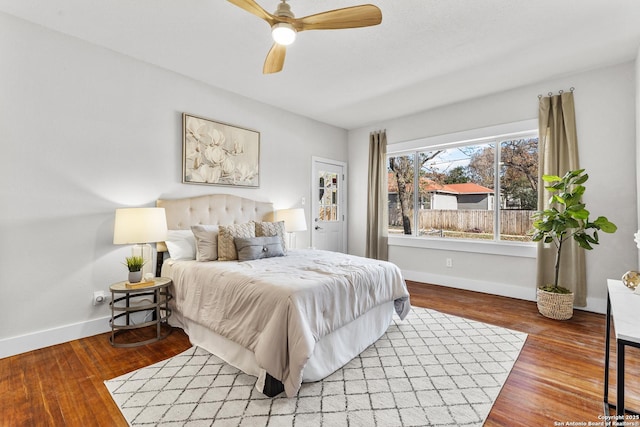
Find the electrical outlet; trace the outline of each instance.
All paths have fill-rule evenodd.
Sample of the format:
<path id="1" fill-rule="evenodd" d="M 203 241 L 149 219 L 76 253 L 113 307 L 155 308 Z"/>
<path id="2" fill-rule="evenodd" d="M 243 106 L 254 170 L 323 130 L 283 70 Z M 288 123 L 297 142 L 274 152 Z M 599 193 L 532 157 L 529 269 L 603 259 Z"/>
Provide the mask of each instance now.
<path id="1" fill-rule="evenodd" d="M 446 258 L 446 266 L 447 268 L 451 268 L 452 266 L 452 259 L 450 258 Z"/>
<path id="2" fill-rule="evenodd" d="M 93 295 L 93 304 L 94 306 L 102 304 L 106 302 L 107 302 L 108 298 L 105 292 L 106 291 L 95 291 Z"/>

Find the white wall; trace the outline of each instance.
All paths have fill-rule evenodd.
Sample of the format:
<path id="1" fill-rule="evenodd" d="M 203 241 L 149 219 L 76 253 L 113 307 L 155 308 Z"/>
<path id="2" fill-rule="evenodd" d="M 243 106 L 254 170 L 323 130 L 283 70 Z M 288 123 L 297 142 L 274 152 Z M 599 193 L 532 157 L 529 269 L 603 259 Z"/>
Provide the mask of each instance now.
<path id="1" fill-rule="evenodd" d="M 352 189 L 366 185 L 367 173 L 367 156 L 361 153 L 368 151 L 368 135 L 371 130 L 386 129 L 389 144 L 421 138 L 537 118 L 538 95 L 574 87 L 581 166 L 586 168 L 590 176 L 584 200 L 594 215 L 604 215 L 619 226 L 618 232 L 613 235 L 601 235 L 601 247 L 587 253 L 588 309 L 601 312 L 606 308 L 606 278 L 620 278 L 625 271 L 638 268 L 638 258 L 633 239 L 638 224 L 637 205 L 635 140 L 636 100 L 635 96 L 636 74 L 633 62 L 574 75 L 427 111 L 415 115 L 388 120 L 349 132 L 349 178 Z M 407 278 L 455 287 L 470 289 L 527 299 L 535 300 L 535 258 L 530 258 L 391 246 L 389 252 L 390 260 L 400 266 Z M 366 214 L 366 192 L 350 191 L 350 208 L 349 253 L 364 255 L 365 239 L 365 222 L 361 220 Z M 453 258 L 453 268 L 445 268 L 445 258 Z"/>
<path id="2" fill-rule="evenodd" d="M 121 263 L 131 248 L 112 245 L 113 218 L 116 207 L 153 205 L 157 198 L 174 198 L 213 193 L 227 193 L 274 202 L 276 208 L 299 207 L 302 196 L 310 198 L 311 156 L 347 161 L 347 132 L 342 130 L 261 104 L 87 43 L 0 13 L 0 172 L 2 208 L 0 212 L 0 357 L 108 330 L 108 305 L 93 307 L 91 301 L 94 290 L 107 290 L 111 283 L 126 279 L 126 269 Z M 228 187 L 181 184 L 182 139 L 181 122 L 182 111 L 261 131 L 261 180 L 259 189 L 235 189 Z M 300 248 L 309 245 L 309 234 L 300 233 L 297 237 Z"/>

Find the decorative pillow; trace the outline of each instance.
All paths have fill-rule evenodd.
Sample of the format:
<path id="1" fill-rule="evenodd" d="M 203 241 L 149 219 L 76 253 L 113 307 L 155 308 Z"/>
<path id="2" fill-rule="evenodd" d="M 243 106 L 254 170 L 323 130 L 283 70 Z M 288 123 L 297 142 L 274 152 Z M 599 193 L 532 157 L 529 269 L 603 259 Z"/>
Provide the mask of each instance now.
<path id="1" fill-rule="evenodd" d="M 175 260 L 191 260 L 195 259 L 196 247 L 195 239 L 191 230 L 168 230 L 167 237 L 165 241 L 170 257 Z"/>
<path id="2" fill-rule="evenodd" d="M 196 260 L 201 261 L 214 261 L 218 259 L 218 225 L 195 225 L 190 228 L 195 237 L 196 249 Z"/>
<path id="3" fill-rule="evenodd" d="M 284 256 L 284 253 L 281 240 L 278 236 L 270 236 L 266 237 L 241 238 L 237 237 L 233 239 L 237 250 L 238 260 L 243 261 L 253 260 L 265 258 Z"/>
<path id="4" fill-rule="evenodd" d="M 218 243 L 218 260 L 223 261 L 234 260 L 238 260 L 236 248 L 234 242 L 234 238 L 238 237 L 245 238 L 255 237 L 255 228 L 254 223 L 245 223 L 243 224 L 236 224 L 224 226 L 219 226 Z"/>
<path id="5" fill-rule="evenodd" d="M 281 242 L 284 253 L 287 249 L 285 238 L 285 228 L 284 221 L 279 221 L 277 222 L 255 222 L 256 236 L 276 236 L 280 237 Z"/>

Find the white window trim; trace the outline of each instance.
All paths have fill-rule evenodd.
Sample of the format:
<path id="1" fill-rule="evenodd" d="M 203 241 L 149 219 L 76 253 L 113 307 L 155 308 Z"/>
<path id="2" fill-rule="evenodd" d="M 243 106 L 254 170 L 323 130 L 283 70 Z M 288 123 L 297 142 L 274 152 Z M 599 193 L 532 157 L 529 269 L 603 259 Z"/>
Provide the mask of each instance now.
<path id="1" fill-rule="evenodd" d="M 420 248 L 464 252 L 520 257 L 533 258 L 537 257 L 537 250 L 536 243 L 499 241 L 487 240 L 459 240 L 435 238 L 428 238 L 412 236 L 398 235 L 389 235 L 388 240 L 389 246 L 396 246 Z"/>
<path id="2" fill-rule="evenodd" d="M 522 121 L 453 133 L 389 144 L 387 148 L 387 155 L 400 154 L 435 148 L 450 147 L 480 143 L 485 140 L 500 139 L 505 136 L 516 137 L 520 134 L 525 135 L 537 131 L 538 122 L 536 118 Z M 419 236 L 390 235 L 387 242 L 391 246 L 397 246 L 476 253 L 510 256 L 533 258 L 537 257 L 537 244 L 532 242 L 514 242 L 490 240 L 461 240 L 417 237 Z"/>

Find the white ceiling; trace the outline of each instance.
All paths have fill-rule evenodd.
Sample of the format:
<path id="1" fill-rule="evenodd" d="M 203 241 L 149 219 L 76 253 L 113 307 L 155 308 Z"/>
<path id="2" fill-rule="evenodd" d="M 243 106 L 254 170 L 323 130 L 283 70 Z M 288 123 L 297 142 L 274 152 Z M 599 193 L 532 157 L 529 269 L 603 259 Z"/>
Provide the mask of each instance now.
<path id="1" fill-rule="evenodd" d="M 284 70 L 278 74 L 262 75 L 262 66 L 271 43 L 269 27 L 265 22 L 224 0 L 0 0 L 0 10 L 24 19 L 193 78 L 214 86 L 346 129 L 351 129 L 453 102 L 635 58 L 640 44 L 640 0 L 372 0 L 383 12 L 382 25 L 360 29 L 302 32 L 288 50 Z M 362 4 L 357 0 L 290 0 L 292 10 L 298 18 L 327 10 Z M 274 12 L 279 0 L 257 0 L 262 7 Z"/>

